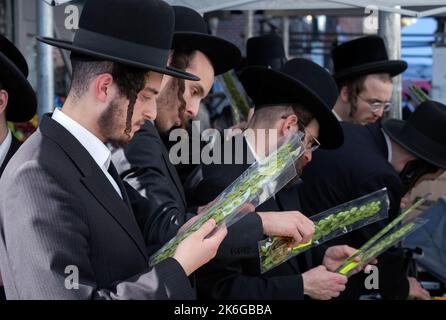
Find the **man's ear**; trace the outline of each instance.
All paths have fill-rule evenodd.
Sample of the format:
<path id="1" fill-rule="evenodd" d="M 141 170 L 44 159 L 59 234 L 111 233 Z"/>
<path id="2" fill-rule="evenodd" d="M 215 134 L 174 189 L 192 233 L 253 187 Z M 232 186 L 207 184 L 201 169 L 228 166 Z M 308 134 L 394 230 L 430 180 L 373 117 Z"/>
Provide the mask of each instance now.
<path id="1" fill-rule="evenodd" d="M 113 82 L 113 77 L 112 75 L 108 73 L 104 73 L 97 76 L 94 81 L 94 92 L 96 99 L 100 100 L 102 102 L 106 102 L 109 97 L 112 93 L 111 94 L 111 89 Z"/>
<path id="2" fill-rule="evenodd" d="M 280 129 L 280 134 L 284 136 L 288 135 L 291 130 L 296 130 L 296 129 L 298 118 L 295 114 L 288 116 L 283 123 L 283 124 Z"/>
<path id="3" fill-rule="evenodd" d="M 7 91 L 5 90 L 0 90 L 0 113 L 4 113 L 8 104 L 8 102 L 9 96 Z"/>

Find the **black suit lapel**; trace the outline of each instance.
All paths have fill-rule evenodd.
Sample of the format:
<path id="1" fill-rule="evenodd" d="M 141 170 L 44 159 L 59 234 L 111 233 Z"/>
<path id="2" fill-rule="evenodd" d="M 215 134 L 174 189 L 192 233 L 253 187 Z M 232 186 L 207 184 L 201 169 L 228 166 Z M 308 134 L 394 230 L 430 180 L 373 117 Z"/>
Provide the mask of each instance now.
<path id="1" fill-rule="evenodd" d="M 187 207 L 186 198 L 184 192 L 182 184 L 177 171 L 173 164 L 170 161 L 167 148 L 166 147 L 160 136 L 158 131 L 153 123 L 148 123 L 147 127 L 158 139 L 162 153 L 162 156 L 166 167 L 172 181 L 181 197 L 185 210 Z"/>
<path id="2" fill-rule="evenodd" d="M 187 206 L 184 192 L 183 187 L 175 167 L 172 164 L 169 159 L 168 153 L 164 145 L 162 145 L 163 153 L 163 159 L 167 168 L 172 181 L 173 181 L 176 188 L 182 199 L 184 207 L 187 208 Z"/>
<path id="3" fill-rule="evenodd" d="M 96 199 L 126 232 L 135 243 L 147 262 L 148 261 L 145 249 L 144 241 L 129 203 L 128 196 L 120 179 L 115 179 L 122 192 L 123 198 L 122 200 L 105 175 L 85 148 L 80 144 L 78 140 L 74 137 L 63 127 L 45 114 L 39 127 L 42 134 L 56 142 L 72 160 L 74 164 L 78 167 L 83 176 L 81 180 L 85 186 Z M 117 171 L 112 167 L 115 172 Z"/>
<path id="4" fill-rule="evenodd" d="M 9 161 L 15 153 L 19 148 L 21 144 L 15 137 L 11 132 L 12 136 L 12 139 L 11 144 L 6 155 L 4 160 L 0 167 L 0 176 L 1 176 Z"/>
<path id="5" fill-rule="evenodd" d="M 136 223 L 133 212 L 131 210 L 127 195 L 124 188 L 120 186 L 123 197 L 127 201 L 123 201 L 119 196 L 116 191 L 102 172 L 103 171 L 98 170 L 87 176 L 80 179 L 84 185 L 96 199 L 110 214 L 121 226 L 135 243 L 146 260 L 148 261 L 146 256 L 144 243 L 141 232 Z M 105 178 L 108 181 L 104 181 Z"/>

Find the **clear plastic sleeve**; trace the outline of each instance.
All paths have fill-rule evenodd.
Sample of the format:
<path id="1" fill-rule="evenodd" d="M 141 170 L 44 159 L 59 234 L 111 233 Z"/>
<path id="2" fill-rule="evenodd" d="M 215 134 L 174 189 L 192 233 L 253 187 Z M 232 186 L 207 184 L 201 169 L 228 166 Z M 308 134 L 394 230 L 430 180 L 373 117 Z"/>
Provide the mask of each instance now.
<path id="1" fill-rule="evenodd" d="M 279 237 L 270 237 L 259 242 L 258 246 L 260 259 L 260 265 L 261 273 L 264 273 L 279 265 L 293 257 L 309 249 L 339 236 L 347 233 L 388 217 L 389 201 L 386 187 L 382 189 L 338 206 L 311 217 L 315 224 L 315 232 L 311 240 L 307 243 L 301 244 L 295 247 L 290 247 L 291 238 Z"/>
<path id="2" fill-rule="evenodd" d="M 418 218 L 412 222 L 407 223 L 400 226 L 393 231 L 389 233 L 384 237 L 380 240 L 375 242 L 373 245 L 362 248 L 354 255 L 357 257 L 359 257 L 360 261 L 352 261 L 352 259 L 348 259 L 335 271 L 341 274 L 345 275 L 348 277 L 355 273 L 358 268 L 365 266 L 381 254 L 401 241 L 411 233 L 420 227 L 427 222 L 427 220 Z"/>
<path id="3" fill-rule="evenodd" d="M 228 227 L 235 223 L 245 215 L 277 193 L 282 188 L 297 175 L 295 164 L 297 160 L 301 157 L 305 150 L 302 144 L 300 134 L 294 134 L 279 143 L 280 147 L 274 152 L 260 161 L 255 162 L 238 178 L 230 185 L 213 201 L 204 208 L 202 215 L 199 219 L 168 242 L 150 258 L 150 265 L 152 266 L 173 255 L 179 243 L 192 233 L 199 229 L 205 222 L 212 218 L 216 221 L 217 228 L 223 225 Z"/>

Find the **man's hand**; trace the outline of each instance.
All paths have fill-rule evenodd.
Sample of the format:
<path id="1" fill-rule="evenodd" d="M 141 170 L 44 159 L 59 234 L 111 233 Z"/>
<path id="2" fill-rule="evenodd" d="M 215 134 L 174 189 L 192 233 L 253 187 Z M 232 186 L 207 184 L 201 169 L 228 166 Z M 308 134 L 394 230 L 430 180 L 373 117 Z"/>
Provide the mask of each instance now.
<path id="1" fill-rule="evenodd" d="M 328 300 L 339 296 L 341 292 L 345 290 L 347 281 L 347 277 L 339 274 L 328 271 L 324 266 L 319 266 L 302 274 L 304 290 L 304 293 L 314 299 L 323 300 Z"/>
<path id="2" fill-rule="evenodd" d="M 357 250 L 347 245 L 340 245 L 336 246 L 333 246 L 327 249 L 324 256 L 322 264 L 330 271 L 335 271 L 343 264 L 344 260 L 356 253 Z M 355 274 L 365 269 L 368 265 L 356 268 L 354 272 Z M 355 262 L 360 262 L 360 257 L 356 257 L 352 260 Z M 377 260 L 376 259 L 368 263 L 371 264 L 376 264 Z"/>
<path id="3" fill-rule="evenodd" d="M 410 194 L 406 194 L 405 196 L 401 198 L 400 207 L 400 208 L 404 210 L 410 203 Z"/>
<path id="4" fill-rule="evenodd" d="M 205 206 L 199 207 L 197 211 L 197 215 L 196 215 L 190 219 L 180 227 L 176 235 L 180 234 L 186 230 L 196 221 L 209 211 L 205 210 L 208 206 L 208 205 Z M 241 213 L 250 213 L 255 211 L 255 207 L 252 204 L 248 203 L 243 205 L 241 209 L 238 211 Z"/>
<path id="5" fill-rule="evenodd" d="M 417 279 L 412 277 L 408 277 L 409 285 L 410 286 L 409 291 L 409 299 L 424 300 L 431 300 L 431 297 L 428 291 L 423 288 L 417 280 Z"/>
<path id="6" fill-rule="evenodd" d="M 210 261 L 216 254 L 219 246 L 227 234 L 227 229 L 224 227 L 219 228 L 213 235 L 208 238 L 206 238 L 214 229 L 216 225 L 215 220 L 211 219 L 202 225 L 200 228 L 185 239 L 179 244 L 175 252 L 174 257 L 180 264 L 183 268 L 187 276 L 188 276 L 203 265 Z"/>
<path id="7" fill-rule="evenodd" d="M 258 214 L 262 220 L 264 234 L 271 236 L 275 236 L 292 237 L 294 240 L 293 246 L 301 243 L 305 243 L 310 241 L 315 231 L 313 222 L 301 213 L 297 211 L 289 211 L 287 212 L 258 212 Z"/>

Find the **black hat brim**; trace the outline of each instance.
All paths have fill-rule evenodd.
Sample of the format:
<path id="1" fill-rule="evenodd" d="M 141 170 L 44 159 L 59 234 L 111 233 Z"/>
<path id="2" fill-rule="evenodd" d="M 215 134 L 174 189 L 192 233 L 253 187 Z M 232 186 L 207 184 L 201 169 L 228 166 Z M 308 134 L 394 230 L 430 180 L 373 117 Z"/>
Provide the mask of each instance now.
<path id="1" fill-rule="evenodd" d="M 340 72 L 334 74 L 333 77 L 338 83 L 351 78 L 372 74 L 388 73 L 392 77 L 396 76 L 404 72 L 408 68 L 408 64 L 404 61 L 400 60 L 391 60 L 387 61 L 379 61 L 365 64 L 345 69 Z"/>
<path id="2" fill-rule="evenodd" d="M 383 130 L 395 141 L 405 149 L 416 156 L 439 168 L 446 170 L 446 147 L 439 144 L 425 136 L 420 132 L 412 128 L 405 128 L 406 121 L 394 119 L 389 119 L 383 123 Z"/>
<path id="3" fill-rule="evenodd" d="M 302 82 L 287 75 L 279 71 L 268 69 L 263 67 L 253 66 L 244 69 L 241 76 L 241 81 L 247 93 L 253 101 L 256 108 L 261 106 L 261 104 L 266 105 L 297 103 L 309 109 L 319 123 L 320 127 L 318 140 L 319 140 L 323 149 L 334 149 L 338 148 L 343 144 L 344 136 L 342 128 L 339 122 L 331 111 L 332 106 L 328 106 L 315 92 Z"/>
<path id="4" fill-rule="evenodd" d="M 175 32 L 174 34 L 172 47 L 174 50 L 184 48 L 201 51 L 209 58 L 213 66 L 215 75 L 218 75 L 226 72 L 238 66 L 241 59 L 241 52 L 235 45 L 228 41 L 221 38 L 196 32 Z"/>
<path id="5" fill-rule="evenodd" d="M 201 80 L 196 76 L 191 74 L 177 69 L 166 66 L 167 67 L 159 67 L 134 61 L 133 60 L 125 59 L 110 55 L 101 53 L 77 46 L 69 41 L 61 40 L 45 37 L 37 37 L 37 40 L 50 45 L 73 52 L 95 58 L 102 59 L 119 63 L 129 66 L 149 71 L 154 71 L 163 74 L 182 79 L 196 81 Z"/>
<path id="6" fill-rule="evenodd" d="M 37 102 L 35 93 L 32 87 L 23 74 L 4 54 L 0 52 L 0 57 L 1 81 L 5 89 L 8 93 L 8 103 L 6 109 L 6 120 L 14 122 L 25 122 L 30 120 L 36 114 L 37 106 Z"/>

